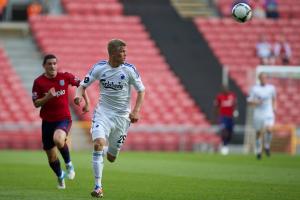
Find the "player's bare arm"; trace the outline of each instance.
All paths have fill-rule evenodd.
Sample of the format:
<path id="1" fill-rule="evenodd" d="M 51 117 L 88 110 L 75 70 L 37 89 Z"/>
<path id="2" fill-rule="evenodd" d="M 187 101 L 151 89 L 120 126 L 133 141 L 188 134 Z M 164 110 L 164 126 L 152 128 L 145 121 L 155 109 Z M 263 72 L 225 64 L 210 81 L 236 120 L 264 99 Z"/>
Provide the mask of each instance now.
<path id="1" fill-rule="evenodd" d="M 89 109 L 90 101 L 86 90 L 84 89 L 83 95 L 82 95 L 85 102 L 85 104 L 82 109 L 83 113 L 89 112 Z"/>
<path id="2" fill-rule="evenodd" d="M 36 108 L 37 108 L 44 105 L 47 102 L 51 99 L 55 97 L 56 95 L 55 88 L 51 87 L 53 88 L 50 88 L 48 92 L 46 93 L 44 97 L 41 98 L 34 101 L 34 104 Z"/>
<path id="3" fill-rule="evenodd" d="M 253 100 L 248 100 L 248 104 L 252 106 L 257 106 L 262 104 L 262 100 L 256 99 L 251 99 Z"/>
<path id="4" fill-rule="evenodd" d="M 276 113 L 277 104 L 276 97 L 274 97 L 273 96 L 272 101 L 273 112 Z"/>
<path id="5" fill-rule="evenodd" d="M 140 93 L 139 91 L 137 97 L 136 102 L 134 108 L 130 114 L 129 113 L 129 117 L 132 123 L 134 123 L 138 121 L 140 116 L 139 115 L 140 110 L 143 102 L 144 101 L 145 91 L 141 91 Z"/>
<path id="6" fill-rule="evenodd" d="M 84 113 L 89 111 L 89 98 L 86 91 L 86 88 L 80 85 L 76 90 L 76 94 L 74 98 L 74 103 L 79 106 L 80 106 L 80 104 L 82 100 L 82 98 L 84 99 L 85 103 L 85 104 L 82 110 Z"/>

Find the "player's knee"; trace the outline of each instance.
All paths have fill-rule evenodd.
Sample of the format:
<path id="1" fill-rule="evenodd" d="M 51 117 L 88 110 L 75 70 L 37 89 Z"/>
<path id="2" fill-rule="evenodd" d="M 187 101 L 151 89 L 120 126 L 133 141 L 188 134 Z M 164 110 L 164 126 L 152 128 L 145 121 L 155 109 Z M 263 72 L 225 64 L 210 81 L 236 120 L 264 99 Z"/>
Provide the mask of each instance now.
<path id="1" fill-rule="evenodd" d="M 101 138 L 98 138 L 94 140 L 94 150 L 97 151 L 102 151 L 105 145 L 105 140 Z"/>
<path id="2" fill-rule="evenodd" d="M 54 134 L 53 139 L 55 144 L 58 148 L 62 148 L 64 146 L 66 138 L 66 133 L 62 130 L 56 130 Z"/>
<path id="3" fill-rule="evenodd" d="M 107 153 L 107 160 L 110 162 L 114 162 L 116 159 L 116 157 L 111 155 L 112 154 Z"/>

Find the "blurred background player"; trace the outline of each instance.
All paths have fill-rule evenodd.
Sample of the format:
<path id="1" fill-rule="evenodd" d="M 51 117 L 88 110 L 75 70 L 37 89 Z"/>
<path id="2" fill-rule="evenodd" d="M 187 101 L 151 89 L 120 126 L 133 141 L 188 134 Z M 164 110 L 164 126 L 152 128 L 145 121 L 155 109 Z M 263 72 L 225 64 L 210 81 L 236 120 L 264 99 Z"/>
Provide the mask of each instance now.
<path id="1" fill-rule="evenodd" d="M 231 91 L 229 89 L 227 86 L 223 85 L 222 87 L 222 91 L 216 96 L 214 103 L 214 118 L 218 120 L 218 122 L 220 125 L 220 132 L 223 144 L 222 148 L 221 149 L 221 153 L 226 156 L 229 152 L 229 150 L 228 145 L 232 137 L 234 126 L 234 115 L 235 111 L 237 113 L 236 109 L 237 105 L 237 99 L 235 94 Z"/>
<path id="2" fill-rule="evenodd" d="M 50 54 L 45 56 L 43 61 L 44 73 L 34 80 L 32 91 L 33 102 L 36 108 L 41 107 L 40 112 L 40 116 L 42 119 L 42 136 L 43 148 L 47 154 L 49 165 L 58 178 L 58 189 L 65 189 L 65 183 L 64 179 L 66 174 L 70 180 L 75 178 L 75 173 L 73 165 L 71 161 L 69 149 L 66 142 L 68 133 L 72 123 L 69 107 L 68 98 L 68 89 L 69 85 L 75 86 L 79 87 L 80 80 L 76 78 L 73 74 L 67 72 L 63 73 L 58 71 L 57 60 L 56 56 Z M 67 175 L 62 169 L 58 157 L 56 147 L 57 147 L 63 158 L 67 169 Z M 84 93 L 84 97 L 86 104 L 83 108 L 83 112 L 88 112 L 88 98 Z"/>
<path id="3" fill-rule="evenodd" d="M 95 179 L 95 185 L 94 190 L 90 193 L 94 197 L 100 198 L 104 196 L 101 182 L 103 169 L 104 165 L 103 158 L 106 154 L 109 162 L 114 162 L 126 138 L 128 129 L 131 123 L 136 123 L 139 119 L 139 114 L 145 94 L 145 88 L 135 67 L 131 64 L 125 63 L 126 53 L 126 43 L 118 39 L 113 39 L 108 44 L 109 61 L 101 61 L 93 66 L 93 67 L 80 84 L 76 92 L 76 95 L 74 99 L 75 104 L 79 105 L 82 95 L 87 87 L 89 87 L 95 80 L 99 80 L 100 84 L 100 95 L 99 102 L 95 110 L 92 122 L 92 138 L 94 146 L 93 159 L 93 167 Z M 130 108 L 131 90 L 131 86 L 132 84 L 137 91 L 137 97 L 135 105 L 132 112 Z M 104 148 L 108 141 L 108 147 Z"/>
<path id="4" fill-rule="evenodd" d="M 274 125 L 275 121 L 276 103 L 276 88 L 272 85 L 267 83 L 266 79 L 266 75 L 264 73 L 260 73 L 258 77 L 260 83 L 255 85 L 251 88 L 250 94 L 248 98 L 248 103 L 254 107 L 253 120 L 253 124 L 256 131 L 256 149 L 257 159 L 261 159 L 263 146 L 267 156 L 270 156 L 270 148 L 272 137 L 272 129 Z"/>

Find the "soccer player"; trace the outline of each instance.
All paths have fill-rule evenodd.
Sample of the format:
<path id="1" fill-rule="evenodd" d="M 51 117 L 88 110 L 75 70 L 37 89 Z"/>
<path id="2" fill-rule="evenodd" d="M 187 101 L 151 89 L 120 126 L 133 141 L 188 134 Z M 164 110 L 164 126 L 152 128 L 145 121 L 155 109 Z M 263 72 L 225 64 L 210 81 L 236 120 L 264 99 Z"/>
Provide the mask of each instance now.
<path id="1" fill-rule="evenodd" d="M 76 95 L 74 99 L 75 104 L 79 104 L 82 98 L 82 95 L 88 86 L 89 86 L 96 80 L 98 80 L 100 84 L 100 95 L 99 102 L 95 109 L 92 121 L 91 131 L 94 149 L 93 154 L 93 168 L 95 184 L 94 190 L 91 192 L 91 196 L 99 198 L 103 197 L 103 192 L 101 179 L 104 165 L 103 157 L 107 156 L 108 161 L 114 162 L 126 138 L 128 129 L 131 123 L 136 123 L 139 119 L 139 113 L 144 99 L 145 89 L 140 76 L 134 65 L 125 62 L 126 54 L 126 43 L 119 39 L 113 39 L 108 44 L 107 48 L 109 57 L 108 61 L 100 61 L 94 65 L 76 90 Z M 131 89 L 132 84 L 137 92 L 137 98 L 133 110 L 130 109 Z M 108 147 L 104 145 L 108 142 Z"/>
<path id="2" fill-rule="evenodd" d="M 266 75 L 264 73 L 260 73 L 258 77 L 259 79 L 259 84 L 253 86 L 250 92 L 248 99 L 248 103 L 253 106 L 254 106 L 253 121 L 254 128 L 256 129 L 256 149 L 257 159 L 261 159 L 263 146 L 266 154 L 269 158 L 270 154 L 270 146 L 272 138 L 272 130 L 275 122 L 276 102 L 276 88 L 272 85 L 267 83 L 266 79 Z"/>
<path id="3" fill-rule="evenodd" d="M 68 133 L 72 124 L 68 101 L 68 89 L 69 85 L 75 86 L 79 87 L 80 80 L 76 78 L 73 74 L 67 72 L 63 73 L 58 71 L 57 59 L 55 55 L 49 54 L 44 57 L 43 63 L 44 73 L 34 80 L 32 91 L 32 96 L 33 102 L 36 108 L 41 107 L 40 112 L 40 116 L 42 119 L 42 136 L 43 148 L 47 154 L 49 165 L 56 175 L 58 180 L 58 189 L 64 189 L 66 188 L 64 179 L 66 175 L 71 180 L 75 178 L 75 174 L 74 167 L 71 161 L 69 149 L 66 142 Z M 62 156 L 66 165 L 67 173 L 64 172 L 61 168 L 57 153 L 57 148 Z M 84 113 L 89 111 L 89 100 L 86 94 L 83 94 L 86 103 L 82 110 Z"/>
<path id="4" fill-rule="evenodd" d="M 217 95 L 214 102 L 215 118 L 218 118 L 220 126 L 221 136 L 223 143 L 223 145 L 221 149 L 221 154 L 226 155 L 230 152 L 229 151 L 228 145 L 232 137 L 234 126 L 234 113 L 236 113 L 237 100 L 236 96 L 233 92 L 229 90 L 227 86 L 223 85 L 222 87 L 222 91 Z"/>

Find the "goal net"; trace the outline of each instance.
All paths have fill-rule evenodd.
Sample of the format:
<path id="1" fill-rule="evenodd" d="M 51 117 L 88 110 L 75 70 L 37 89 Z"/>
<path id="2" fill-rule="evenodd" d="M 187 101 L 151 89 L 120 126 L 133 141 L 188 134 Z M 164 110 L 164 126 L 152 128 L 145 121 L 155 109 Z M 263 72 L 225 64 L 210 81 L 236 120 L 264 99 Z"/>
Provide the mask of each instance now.
<path id="1" fill-rule="evenodd" d="M 268 83 L 272 84 L 275 86 L 277 94 L 276 124 L 274 130 L 273 138 L 271 147 L 273 152 L 286 152 L 291 154 L 295 154 L 297 145 L 296 127 L 300 125 L 300 114 L 299 110 L 300 100 L 300 67 L 278 66 L 258 66 L 253 74 L 253 84 L 259 80 L 257 78 L 259 73 L 264 72 L 266 75 Z M 244 143 L 246 152 L 250 152 L 254 151 L 255 141 L 255 132 L 252 126 L 252 108 L 248 105 L 247 112 L 247 117 L 245 139 Z"/>

